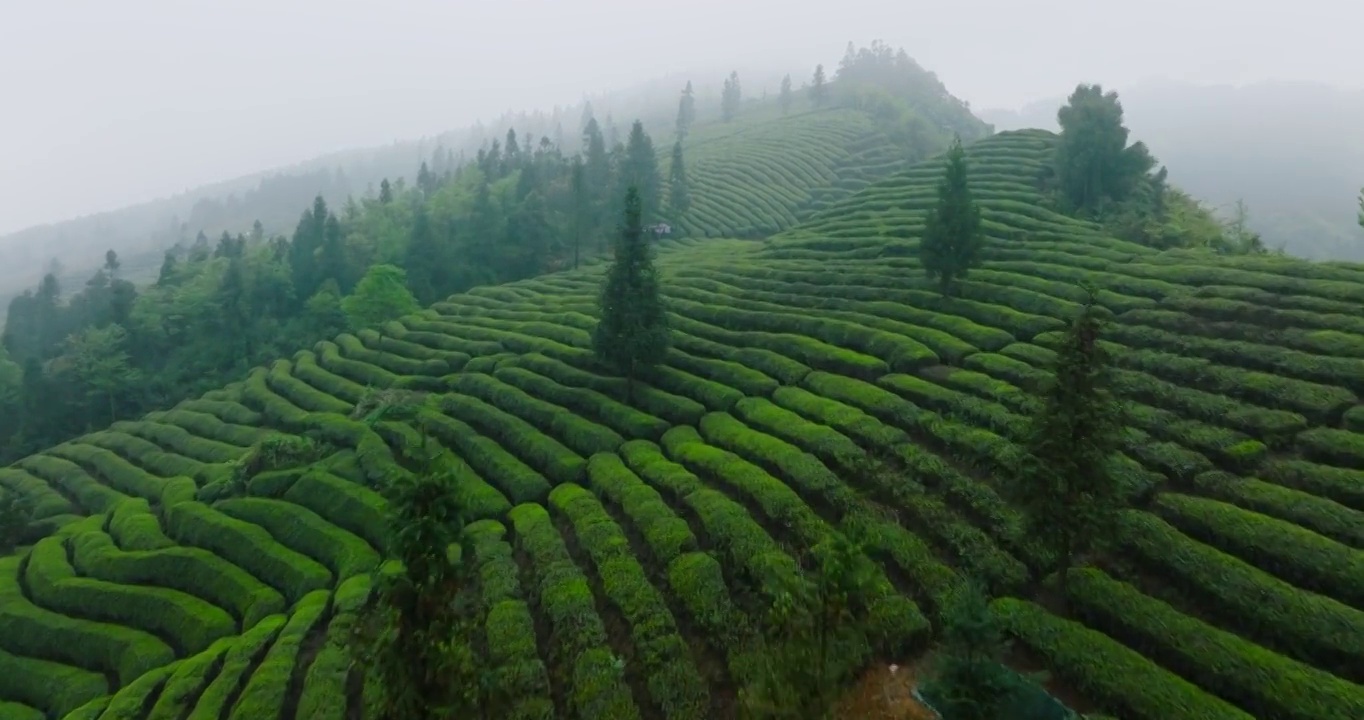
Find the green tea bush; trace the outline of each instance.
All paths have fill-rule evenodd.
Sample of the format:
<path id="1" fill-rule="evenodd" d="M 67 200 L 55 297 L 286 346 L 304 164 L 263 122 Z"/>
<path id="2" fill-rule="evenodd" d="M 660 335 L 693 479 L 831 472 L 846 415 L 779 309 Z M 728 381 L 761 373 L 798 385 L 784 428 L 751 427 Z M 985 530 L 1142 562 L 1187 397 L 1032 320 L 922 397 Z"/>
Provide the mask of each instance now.
<path id="1" fill-rule="evenodd" d="M 90 701 L 109 693 L 107 680 L 100 674 L 54 662 L 13 655 L 0 649 L 0 697 L 15 700 L 55 717 L 61 717 Z"/>
<path id="2" fill-rule="evenodd" d="M 96 474 L 117 491 L 132 496 L 148 500 L 159 500 L 165 488 L 166 483 L 164 479 L 153 476 L 108 450 L 90 445 L 74 444 L 64 444 L 51 447 L 47 452 L 53 455 L 94 470 Z"/>
<path id="3" fill-rule="evenodd" d="M 77 465 L 67 460 L 45 455 L 31 455 L 16 462 L 17 467 L 49 483 L 53 486 L 61 488 L 64 494 L 75 499 L 82 509 L 92 513 L 106 512 L 126 499 L 126 495 L 99 483 L 88 475 Z"/>
<path id="4" fill-rule="evenodd" d="M 497 379 L 534 397 L 539 397 L 610 428 L 624 438 L 657 440 L 670 425 L 665 421 L 612 399 L 592 389 L 562 385 L 549 378 L 524 368 L 510 366 L 498 368 L 493 374 Z"/>
<path id="5" fill-rule="evenodd" d="M 1318 720 L 1358 718 L 1358 709 L 1364 706 L 1364 688 L 1330 674 L 1272 652 L 1180 612 L 1164 602 L 1145 596 L 1133 587 L 1091 569 L 1073 570 L 1067 585 L 1068 598 L 1078 613 L 1090 622 L 1214 692 L 1246 707 L 1256 708 L 1262 716 Z"/>
<path id="6" fill-rule="evenodd" d="M 212 414 L 178 407 L 168 411 L 147 414 L 146 419 L 183 428 L 195 435 L 222 442 L 235 447 L 250 447 L 268 432 L 263 428 L 224 421 Z M 255 422 L 260 423 L 259 415 L 241 407 L 246 415 L 255 416 Z"/>
<path id="7" fill-rule="evenodd" d="M 1235 629 L 1289 656 L 1294 656 L 1346 678 L 1364 676 L 1364 613 L 1330 599 L 1298 589 L 1242 561 L 1194 541 L 1151 514 L 1127 510 L 1119 523 L 1117 535 L 1124 550 L 1218 615 L 1228 619 Z"/>
<path id="8" fill-rule="evenodd" d="M 551 486 L 544 476 L 528 466 L 493 440 L 483 436 L 462 421 L 432 413 L 423 415 L 424 426 L 443 442 L 452 446 L 460 457 L 464 459 L 476 473 L 499 490 L 512 502 L 519 503 L 532 502 L 546 498 Z"/>
<path id="9" fill-rule="evenodd" d="M 248 679 L 247 674 L 260 662 L 289 619 L 283 614 L 270 616 L 242 634 L 226 653 L 219 670 L 205 689 L 188 715 L 186 720 L 218 720 L 226 714 Z"/>
<path id="10" fill-rule="evenodd" d="M 156 550 L 126 551 L 119 549 L 109 535 L 96 529 L 73 536 L 69 541 L 73 565 L 83 576 L 125 585 L 148 585 L 174 589 L 202 599 L 233 614 L 244 627 L 250 627 L 267 615 L 285 611 L 285 603 L 281 595 L 240 568 L 207 551 L 198 548 L 170 547 Z"/>
<path id="11" fill-rule="evenodd" d="M 794 559 L 757 523 L 744 507 L 719 492 L 707 487 L 692 473 L 681 465 L 666 458 L 655 444 L 643 441 L 631 441 L 622 446 L 621 455 L 631 470 L 652 485 L 663 488 L 668 495 L 675 498 L 697 516 L 712 546 L 738 567 L 743 568 L 753 588 L 764 596 L 769 602 L 796 587 L 803 574 Z"/>
<path id="12" fill-rule="evenodd" d="M 1213 500 L 1183 495 L 1163 494 L 1155 501 L 1154 508 L 1163 519 L 1195 538 L 1240 557 L 1301 587 L 1356 605 L 1364 603 L 1364 552 L 1341 544 L 1293 524 Z"/>
<path id="13" fill-rule="evenodd" d="M 187 594 L 170 589 L 126 585 L 78 576 L 67 558 L 67 550 L 61 537 L 47 537 L 32 548 L 24 573 L 24 578 L 35 601 L 43 606 L 74 616 L 124 624 L 151 632 L 169 640 L 176 649 L 191 654 L 203 650 L 215 640 L 236 633 L 236 623 L 224 610 Z"/>
<path id="14" fill-rule="evenodd" d="M 1193 488 L 1200 494 L 1230 503 L 1249 510 L 1288 521 L 1355 548 L 1364 548 L 1364 513 L 1342 505 L 1334 501 L 1292 488 L 1266 482 L 1253 478 L 1242 478 L 1219 472 L 1201 474 L 1194 479 Z"/>
<path id="15" fill-rule="evenodd" d="M 578 454 L 524 420 L 472 396 L 464 395 L 447 395 L 440 399 L 441 410 L 448 415 L 479 429 L 542 473 L 553 483 L 574 482 L 582 478 L 585 471 L 585 460 Z"/>
<path id="16" fill-rule="evenodd" d="M 1355 510 L 1364 511 L 1364 470 L 1332 467 L 1299 460 L 1274 458 L 1267 461 L 1259 470 L 1259 475 L 1268 481 L 1332 500 Z"/>
<path id="17" fill-rule="evenodd" d="M 586 720 L 639 718 L 640 714 L 610 652 L 605 628 L 596 611 L 592 592 L 587 579 L 573 562 L 547 512 L 540 505 L 524 504 L 516 507 L 508 514 L 515 530 L 517 546 L 529 556 L 537 584 L 536 592 L 540 612 L 548 618 L 555 640 L 550 650 L 551 662 L 558 679 L 569 679 L 569 702 L 576 715 Z"/>
<path id="18" fill-rule="evenodd" d="M 330 592 L 318 589 L 303 597 L 294 608 L 290 618 L 279 633 L 278 637 L 245 684 L 229 715 L 229 719 L 252 720 L 276 714 L 284 704 L 300 650 L 306 638 L 318 623 L 323 622 L 330 609 Z"/>
<path id="19" fill-rule="evenodd" d="M 204 651 L 181 661 L 169 675 L 161 692 L 145 715 L 148 720 L 175 720 L 188 714 L 193 704 L 204 690 L 223 661 L 225 655 L 239 641 L 238 637 L 219 639 Z"/>
<path id="20" fill-rule="evenodd" d="M 1174 717 L 1203 718 L 1210 720 L 1251 720 L 1252 716 L 1169 671 L 1149 659 L 1102 634 L 1073 621 L 1057 617 L 1033 602 L 1012 598 L 1001 598 L 992 602 L 992 609 L 1012 636 L 1045 661 L 1055 672 L 1106 710 L 1134 720 L 1161 720 Z"/>
<path id="21" fill-rule="evenodd" d="M 260 527 L 231 517 L 197 502 L 184 502 L 166 509 L 167 533 L 181 543 L 206 549 L 247 571 L 282 593 L 288 601 L 295 601 L 314 590 L 331 586 L 332 575 L 326 568 L 314 560 L 282 545 Z"/>
<path id="22" fill-rule="evenodd" d="M 177 661 L 172 664 L 160 667 L 145 674 L 133 682 L 119 689 L 110 699 L 103 713 L 99 716 L 101 720 L 139 720 L 146 715 L 147 709 L 162 690 L 170 675 L 182 667 L 183 661 Z"/>
<path id="23" fill-rule="evenodd" d="M 613 453 L 599 453 L 588 459 L 587 480 L 592 490 L 620 508 L 643 537 L 654 557 L 661 564 L 669 563 L 681 554 L 695 550 L 698 542 L 686 521 L 676 515 L 654 488 L 646 484 Z"/>
<path id="24" fill-rule="evenodd" d="M 379 564 L 379 556 L 364 540 L 328 522 L 312 511 L 288 502 L 259 498 L 236 498 L 219 502 L 213 507 L 227 515 L 262 527 L 284 546 L 319 561 L 333 572 L 338 579 L 342 580 L 374 570 Z"/>
<path id="25" fill-rule="evenodd" d="M 303 474 L 284 495 L 282 499 L 309 509 L 329 522 L 362 538 L 373 547 L 383 549 L 386 542 L 385 515 L 386 505 L 383 499 L 377 492 L 348 481 L 321 469 L 315 468 Z"/>
<path id="26" fill-rule="evenodd" d="M 614 450 L 625 441 L 619 433 L 597 424 L 559 406 L 533 396 L 492 376 L 476 373 L 463 373 L 450 379 L 451 390 L 469 395 L 485 402 L 507 409 L 510 413 L 555 437 L 583 456 Z"/>
<path id="27" fill-rule="evenodd" d="M 31 602 L 25 594 L 19 578 L 25 559 L 17 554 L 0 559 L 0 648 L 20 656 L 38 658 L 107 674 L 124 685 L 151 669 L 174 661 L 174 652 L 165 642 L 146 632 L 121 625 L 76 618 L 48 610 Z"/>
<path id="28" fill-rule="evenodd" d="M 579 543 L 591 558 L 607 599 L 629 623 L 634 648 L 644 666 L 650 698 L 667 718 L 703 718 L 709 714 L 709 692 L 691 659 L 689 648 L 678 634 L 673 617 L 663 598 L 649 582 L 642 567 L 635 558 L 624 534 L 593 495 L 574 483 L 555 487 L 550 496 L 551 507 L 569 518 Z"/>

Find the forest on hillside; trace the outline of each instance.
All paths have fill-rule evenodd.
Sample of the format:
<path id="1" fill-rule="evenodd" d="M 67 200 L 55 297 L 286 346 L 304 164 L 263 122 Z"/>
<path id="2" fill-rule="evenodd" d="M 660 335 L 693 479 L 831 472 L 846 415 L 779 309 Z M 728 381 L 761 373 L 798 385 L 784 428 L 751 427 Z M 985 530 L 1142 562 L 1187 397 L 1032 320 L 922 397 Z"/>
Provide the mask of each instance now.
<path id="1" fill-rule="evenodd" d="M 386 264 L 403 270 L 403 285 L 421 306 L 472 287 L 517 280 L 568 267 L 602 252 L 618 221 L 625 187 L 641 187 L 645 219 L 650 224 L 684 215 L 691 202 L 680 149 L 696 123 L 736 124 L 765 107 L 777 115 L 841 107 L 861 109 L 904 156 L 921 159 L 943 149 L 954 133 L 969 140 L 984 136 L 989 130 L 930 73 L 904 54 L 879 43 L 849 51 L 826 80 L 822 65 L 798 89 L 787 79 L 779 93 L 765 101 L 746 98 L 737 72 L 726 78 L 714 112 L 701 110 L 712 101 L 697 97 L 689 82 L 677 97 L 670 143 L 658 148 L 639 120 L 625 134 L 584 106 L 579 137 L 565 148 L 547 136 L 509 129 L 463 161 L 446 147 L 419 162 L 414 181 L 384 179 L 373 192 L 331 204 L 320 194 L 306 206 L 291 236 L 268 234 L 258 219 L 250 232 L 199 236 L 164 253 L 150 283 L 141 283 L 112 249 L 82 286 L 65 287 L 54 271 L 10 302 L 4 328 L 4 358 L 0 362 L 0 401 L 7 410 L 0 424 L 0 460 L 12 460 L 87 430 L 201 393 L 271 360 L 355 326 L 355 314 L 345 308 L 370 267 Z M 275 205 L 295 193 L 267 197 L 264 184 L 259 199 Z"/>

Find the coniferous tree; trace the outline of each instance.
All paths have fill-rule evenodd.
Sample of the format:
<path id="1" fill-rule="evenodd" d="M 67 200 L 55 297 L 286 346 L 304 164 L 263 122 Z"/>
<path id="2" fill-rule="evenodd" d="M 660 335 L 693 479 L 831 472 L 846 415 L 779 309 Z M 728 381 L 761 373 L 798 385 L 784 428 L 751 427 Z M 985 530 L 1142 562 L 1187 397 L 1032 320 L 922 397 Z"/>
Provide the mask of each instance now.
<path id="1" fill-rule="evenodd" d="M 970 268 L 978 264 L 983 244 L 980 210 L 974 201 L 969 187 L 965 153 L 958 138 L 947 154 L 944 176 L 938 184 L 936 206 L 930 209 L 925 220 L 924 234 L 920 247 L 920 260 L 929 278 L 937 281 L 944 296 L 954 294 L 958 280 L 967 276 Z"/>
<path id="2" fill-rule="evenodd" d="M 379 195 L 378 199 L 381 204 L 388 204 L 392 202 L 393 198 L 393 192 L 392 187 L 388 179 L 384 178 L 381 182 Z"/>
<path id="3" fill-rule="evenodd" d="M 1088 299 L 1060 342 L 1053 372 L 1042 392 L 1042 401 L 1032 420 L 1008 491 L 1024 514 L 1029 537 L 1035 538 L 1053 555 L 1053 570 L 1059 573 L 1063 597 L 1066 574 L 1080 555 L 1092 549 L 1113 528 L 1125 498 L 1113 469 L 1124 426 L 1123 408 L 1110 389 L 1109 358 L 1099 339 L 1104 324 L 1097 311 L 1096 290 L 1088 288 Z"/>
<path id="4" fill-rule="evenodd" d="M 819 107 L 823 107 L 827 101 L 828 90 L 827 90 L 825 73 L 822 63 L 815 67 L 812 83 L 809 89 L 810 98 L 814 106 Z"/>
<path id="5" fill-rule="evenodd" d="M 615 245 L 613 261 L 608 269 L 599 297 L 599 321 L 592 335 L 593 349 L 598 358 L 626 378 L 627 402 L 633 403 L 634 383 L 641 370 L 662 361 L 670 345 L 670 335 L 656 271 L 653 265 L 651 246 L 644 236 L 641 217 L 641 200 L 636 188 L 630 187 L 625 194 L 624 222 Z"/>
<path id="6" fill-rule="evenodd" d="M 574 156 L 571 168 L 570 183 L 573 205 L 573 268 L 577 269 L 579 265 L 582 240 L 587 231 L 591 217 L 591 206 L 585 176 L 585 167 L 580 156 Z"/>
<path id="7" fill-rule="evenodd" d="M 678 113 L 676 121 L 676 136 L 680 140 L 685 138 L 695 118 L 695 101 L 693 92 L 692 83 L 688 81 L 683 91 L 679 102 Z"/>
<path id="8" fill-rule="evenodd" d="M 657 156 L 651 138 L 643 129 L 642 122 L 636 120 L 632 126 L 625 152 L 620 181 L 626 187 L 634 187 L 639 193 L 643 222 L 651 224 L 657 217 L 660 205 L 660 179 Z"/>
<path id="9" fill-rule="evenodd" d="M 417 176 L 417 185 L 420 191 L 429 195 L 435 191 L 436 181 L 436 175 L 429 169 L 426 161 L 422 161 Z"/>
<path id="10" fill-rule="evenodd" d="M 163 257 L 163 262 L 160 268 L 156 282 L 157 286 L 164 287 L 172 284 L 175 273 L 177 260 L 174 251 L 167 251 Z"/>
<path id="11" fill-rule="evenodd" d="M 607 214 L 609 205 L 606 194 L 611 186 L 611 161 L 604 137 L 595 119 L 588 119 L 583 135 L 583 155 L 585 187 L 591 196 L 587 229 L 588 234 L 600 233 L 607 223 Z"/>
<path id="12" fill-rule="evenodd" d="M 674 219 L 679 219 L 689 210 L 691 200 L 684 165 L 682 144 L 680 140 L 674 144 L 671 158 L 669 182 L 669 210 Z"/>
<path id="13" fill-rule="evenodd" d="M 1007 642 L 999 620 L 991 611 L 988 597 L 981 583 L 973 579 L 951 590 L 941 612 L 942 648 L 935 660 L 926 692 L 931 691 L 934 704 L 946 717 L 962 720 L 999 720 L 1001 710 L 1010 706 L 1012 696 L 1019 687 L 1001 661 Z"/>
<path id="14" fill-rule="evenodd" d="M 792 103 L 792 91 L 791 76 L 788 74 L 783 77 L 781 83 L 779 97 L 779 103 L 784 115 L 789 113 Z"/>
<path id="15" fill-rule="evenodd" d="M 1358 221 L 1361 227 L 1364 227 L 1364 189 L 1361 189 L 1358 201 L 1359 210 L 1358 213 Z"/>
<path id="16" fill-rule="evenodd" d="M 736 118 L 740 111 L 742 96 L 739 79 L 737 71 L 733 71 L 729 77 L 725 80 L 722 91 L 721 106 L 723 121 L 728 122 Z"/>

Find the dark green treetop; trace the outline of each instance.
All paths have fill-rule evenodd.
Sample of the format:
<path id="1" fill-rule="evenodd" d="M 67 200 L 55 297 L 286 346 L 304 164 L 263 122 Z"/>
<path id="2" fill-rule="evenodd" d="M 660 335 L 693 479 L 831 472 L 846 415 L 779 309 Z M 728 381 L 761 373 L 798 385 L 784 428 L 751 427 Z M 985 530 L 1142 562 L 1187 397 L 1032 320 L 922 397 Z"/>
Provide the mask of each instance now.
<path id="1" fill-rule="evenodd" d="M 944 175 L 937 188 L 937 205 L 926 214 L 924 235 L 920 247 L 920 259 L 929 278 L 937 281 L 944 295 L 954 294 L 958 280 L 967 276 L 970 268 L 979 265 L 984 236 L 981 225 L 981 213 L 972 196 L 968 181 L 968 172 L 964 150 L 958 138 L 948 152 Z"/>

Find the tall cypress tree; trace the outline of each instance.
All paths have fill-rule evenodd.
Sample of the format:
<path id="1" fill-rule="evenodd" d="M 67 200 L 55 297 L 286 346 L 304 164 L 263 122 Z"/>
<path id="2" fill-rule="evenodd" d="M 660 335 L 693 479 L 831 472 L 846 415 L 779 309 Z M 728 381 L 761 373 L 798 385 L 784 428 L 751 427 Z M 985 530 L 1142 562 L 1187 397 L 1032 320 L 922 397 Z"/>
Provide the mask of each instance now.
<path id="1" fill-rule="evenodd" d="M 691 200 L 684 165 L 682 144 L 680 140 L 673 145 L 670 169 L 669 186 L 669 210 L 674 219 L 678 219 L 688 211 Z"/>
<path id="2" fill-rule="evenodd" d="M 780 87 L 779 103 L 784 115 L 789 113 L 792 102 L 792 83 L 790 75 L 788 74 L 783 77 Z"/>
<path id="3" fill-rule="evenodd" d="M 823 107 L 827 100 L 827 92 L 825 72 L 822 64 L 818 64 L 815 69 L 812 83 L 809 89 L 809 93 L 813 104 L 817 107 Z"/>
<path id="4" fill-rule="evenodd" d="M 684 139 L 695 117 L 694 98 L 692 85 L 689 80 L 681 94 L 676 122 L 676 133 L 679 140 Z"/>
<path id="5" fill-rule="evenodd" d="M 627 188 L 632 187 L 637 190 L 640 198 L 642 215 L 645 221 L 652 222 L 657 218 L 660 202 L 660 178 L 657 156 L 651 139 L 644 130 L 641 122 L 637 120 L 633 123 L 627 143 L 622 171 L 621 183 Z"/>
<path id="6" fill-rule="evenodd" d="M 1109 358 L 1098 340 L 1104 325 L 1096 309 L 1095 289 L 1088 288 L 1089 297 L 1059 344 L 1053 375 L 1042 392 L 1042 402 L 1032 420 L 1009 492 L 1025 516 L 1028 532 L 1051 552 L 1064 596 L 1066 573 L 1079 555 L 1091 550 L 1106 533 L 1111 532 L 1125 497 L 1115 477 L 1114 464 L 1124 426 L 1123 408 L 1110 390 Z"/>
<path id="7" fill-rule="evenodd" d="M 728 122 L 737 117 L 740 111 L 742 95 L 740 83 L 737 71 L 733 71 L 723 84 L 721 103 L 722 120 Z"/>
<path id="8" fill-rule="evenodd" d="M 656 271 L 653 265 L 650 246 L 644 235 L 641 217 L 641 200 L 637 189 L 631 186 L 625 194 L 624 223 L 614 249 L 613 261 L 607 272 L 599 298 L 600 319 L 592 335 L 593 349 L 599 359 L 612 367 L 626 379 L 627 404 L 633 402 L 635 380 L 642 369 L 662 361 L 670 345 L 669 331 Z"/>
<path id="9" fill-rule="evenodd" d="M 943 296 L 954 294 L 958 280 L 967 276 L 970 268 L 979 264 L 983 240 L 980 211 L 973 200 L 968 183 L 967 170 L 964 150 L 958 138 L 949 151 L 944 175 L 937 188 L 937 205 L 930 210 L 925 221 L 925 231 L 920 247 L 920 259 L 929 278 L 938 280 Z"/>

